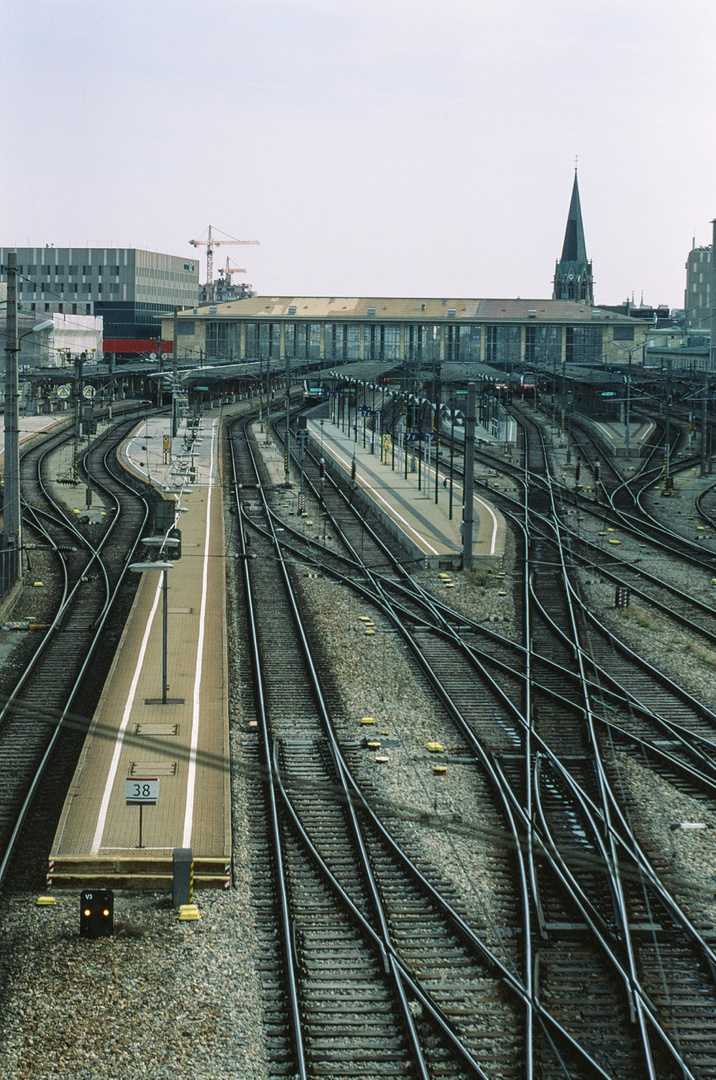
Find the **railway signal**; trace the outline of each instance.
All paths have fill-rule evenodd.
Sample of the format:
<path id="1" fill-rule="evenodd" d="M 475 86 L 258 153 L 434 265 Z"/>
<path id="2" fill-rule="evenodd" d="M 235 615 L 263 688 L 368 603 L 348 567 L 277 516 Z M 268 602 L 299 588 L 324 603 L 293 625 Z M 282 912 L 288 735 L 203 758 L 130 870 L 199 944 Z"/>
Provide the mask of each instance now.
<path id="1" fill-rule="evenodd" d="M 83 890 L 80 897 L 80 936 L 91 939 L 111 936 L 113 931 L 114 895 L 110 889 L 99 888 Z"/>

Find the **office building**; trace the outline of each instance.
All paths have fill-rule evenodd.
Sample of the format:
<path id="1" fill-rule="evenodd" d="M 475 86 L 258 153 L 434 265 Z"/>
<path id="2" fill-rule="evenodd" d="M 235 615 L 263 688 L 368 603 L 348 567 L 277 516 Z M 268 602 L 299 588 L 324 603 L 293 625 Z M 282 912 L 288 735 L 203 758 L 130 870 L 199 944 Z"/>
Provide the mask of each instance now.
<path id="1" fill-rule="evenodd" d="M 133 354 L 155 346 L 159 327 L 156 316 L 176 306 L 196 306 L 199 298 L 199 260 L 131 248 L 63 248 L 47 245 L 39 248 L 0 248 L 0 263 L 5 267 L 9 250 L 17 251 L 18 271 L 18 296 L 22 311 L 40 316 L 57 312 L 64 315 L 101 316 L 103 320 L 104 350 L 108 352 Z M 3 282 L 7 275 L 0 269 Z"/>

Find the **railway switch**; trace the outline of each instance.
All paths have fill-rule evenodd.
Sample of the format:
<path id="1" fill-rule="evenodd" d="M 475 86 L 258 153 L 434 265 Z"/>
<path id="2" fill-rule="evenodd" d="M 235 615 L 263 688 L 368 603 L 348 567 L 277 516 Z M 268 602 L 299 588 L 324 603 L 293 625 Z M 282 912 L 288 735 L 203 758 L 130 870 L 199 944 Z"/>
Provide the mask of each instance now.
<path id="1" fill-rule="evenodd" d="M 80 897 L 80 937 L 94 939 L 113 935 L 114 896 L 110 889 L 99 888 L 83 890 Z"/>

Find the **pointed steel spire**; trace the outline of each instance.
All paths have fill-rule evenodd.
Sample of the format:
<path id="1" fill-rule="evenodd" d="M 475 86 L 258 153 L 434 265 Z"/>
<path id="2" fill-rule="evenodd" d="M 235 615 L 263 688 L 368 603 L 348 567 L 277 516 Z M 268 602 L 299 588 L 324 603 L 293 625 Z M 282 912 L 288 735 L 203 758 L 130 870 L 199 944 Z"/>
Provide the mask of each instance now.
<path id="1" fill-rule="evenodd" d="M 577 169 L 575 168 L 574 180 L 562 253 L 560 261 L 587 264 L 587 259 L 578 185 Z"/>
<path id="2" fill-rule="evenodd" d="M 587 258 L 576 166 L 574 180 L 561 258 L 556 264 L 554 282 L 553 299 L 568 299 L 594 304 L 592 267 Z"/>

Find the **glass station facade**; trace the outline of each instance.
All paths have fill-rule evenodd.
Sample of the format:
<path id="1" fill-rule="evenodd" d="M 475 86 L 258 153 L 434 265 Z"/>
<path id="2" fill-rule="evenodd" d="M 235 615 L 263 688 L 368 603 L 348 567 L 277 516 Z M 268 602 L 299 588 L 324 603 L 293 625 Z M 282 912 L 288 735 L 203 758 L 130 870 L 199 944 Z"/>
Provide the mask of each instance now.
<path id="1" fill-rule="evenodd" d="M 339 315 L 335 298 L 254 298 L 178 312 L 178 355 L 214 361 L 287 360 L 328 363 L 359 361 L 400 362 L 430 365 L 436 363 L 491 363 L 508 369 L 521 364 L 546 367 L 561 363 L 596 365 L 623 362 L 623 352 L 613 342 L 644 337 L 646 326 L 638 320 L 566 301 L 440 301 L 351 299 L 343 301 Z M 167 316 L 162 328 L 163 337 L 171 337 L 171 320 Z"/>

